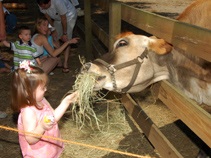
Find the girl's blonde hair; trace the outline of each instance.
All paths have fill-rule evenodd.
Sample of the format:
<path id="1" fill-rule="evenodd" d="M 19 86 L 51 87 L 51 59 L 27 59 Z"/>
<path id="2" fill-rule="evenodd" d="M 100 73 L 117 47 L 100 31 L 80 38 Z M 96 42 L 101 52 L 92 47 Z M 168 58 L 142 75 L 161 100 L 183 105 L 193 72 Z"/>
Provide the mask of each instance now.
<path id="1" fill-rule="evenodd" d="M 35 22 L 34 34 L 39 33 L 39 30 L 38 29 L 42 22 L 48 21 L 48 20 L 45 16 L 41 16 L 37 18 Z"/>
<path id="2" fill-rule="evenodd" d="M 48 77 L 46 73 L 41 69 L 39 67 L 31 66 L 30 67 L 30 73 L 26 71 L 26 70 L 22 68 L 18 68 L 18 69 L 14 71 L 12 78 L 12 84 L 11 91 L 12 89 L 11 96 L 11 105 L 14 112 L 20 112 L 20 109 L 25 107 L 28 106 L 34 106 L 38 108 L 39 110 L 39 108 L 36 101 L 35 91 L 39 85 L 47 85 L 48 81 Z"/>

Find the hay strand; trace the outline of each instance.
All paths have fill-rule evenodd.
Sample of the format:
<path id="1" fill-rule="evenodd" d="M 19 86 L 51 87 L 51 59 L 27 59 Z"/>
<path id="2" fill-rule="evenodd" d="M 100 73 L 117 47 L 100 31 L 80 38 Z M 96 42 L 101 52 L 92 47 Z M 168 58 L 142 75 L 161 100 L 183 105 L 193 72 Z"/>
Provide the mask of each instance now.
<path id="1" fill-rule="evenodd" d="M 81 129 L 84 125 L 88 123 L 89 126 L 93 127 L 93 119 L 99 130 L 99 124 L 100 120 L 97 117 L 93 109 L 93 103 L 100 100 L 103 100 L 103 97 L 99 95 L 100 94 L 96 92 L 93 90 L 96 82 L 97 75 L 92 73 L 84 73 L 78 75 L 73 86 L 73 90 L 78 92 L 79 95 L 77 103 L 73 104 L 72 110 L 73 118 L 76 122 L 76 125 Z"/>

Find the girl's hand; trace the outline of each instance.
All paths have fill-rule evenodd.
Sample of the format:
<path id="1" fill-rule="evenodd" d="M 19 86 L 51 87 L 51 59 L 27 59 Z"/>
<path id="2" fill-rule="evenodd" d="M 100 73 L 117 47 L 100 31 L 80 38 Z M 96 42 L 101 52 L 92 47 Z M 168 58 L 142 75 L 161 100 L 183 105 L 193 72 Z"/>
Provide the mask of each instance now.
<path id="1" fill-rule="evenodd" d="M 68 36 L 66 35 L 62 35 L 61 38 L 62 41 L 64 42 L 68 41 Z"/>
<path id="2" fill-rule="evenodd" d="M 65 97 L 62 101 L 63 102 L 67 103 L 65 104 L 70 104 L 76 102 L 78 98 L 78 92 L 77 91 L 75 92 L 70 94 Z"/>
<path id="3" fill-rule="evenodd" d="M 50 130 L 53 126 L 55 122 L 54 117 L 52 116 L 46 116 L 48 115 L 44 116 L 40 123 L 41 123 L 42 128 L 45 130 Z"/>
<path id="4" fill-rule="evenodd" d="M 73 39 L 69 40 L 69 44 L 74 44 L 79 43 L 77 42 L 81 39 L 78 37 L 74 37 L 76 38 L 71 38 Z"/>

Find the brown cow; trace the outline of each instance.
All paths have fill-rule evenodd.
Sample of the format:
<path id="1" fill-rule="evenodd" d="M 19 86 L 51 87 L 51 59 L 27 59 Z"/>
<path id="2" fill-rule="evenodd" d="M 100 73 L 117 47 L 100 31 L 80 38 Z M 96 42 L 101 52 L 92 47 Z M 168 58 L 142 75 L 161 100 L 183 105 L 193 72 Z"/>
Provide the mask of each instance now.
<path id="1" fill-rule="evenodd" d="M 96 90 L 103 88 L 107 89 L 111 91 L 124 92 L 132 93 L 141 91 L 151 84 L 161 80 L 169 79 L 171 83 L 182 89 L 185 94 L 189 97 L 196 100 L 199 103 L 203 103 L 211 105 L 211 68 L 210 63 L 205 64 L 205 61 L 203 64 L 199 64 L 188 56 L 180 53 L 175 49 L 171 50 L 169 45 L 165 41 L 161 39 L 157 39 L 150 37 L 139 35 L 130 34 L 117 40 L 114 45 L 113 51 L 100 59 L 95 60 L 93 63 L 87 63 L 88 71 L 93 72 L 101 76 L 101 78 L 95 86 Z M 132 79 L 135 69 L 139 69 L 134 81 L 130 87 L 127 87 Z M 127 67 L 122 68 L 121 64 L 127 63 Z M 131 64 L 129 64 L 131 60 Z"/>
<path id="2" fill-rule="evenodd" d="M 211 29 L 211 1 L 209 0 L 199 0 L 195 1 L 190 5 L 178 16 L 177 20 L 188 23 L 198 26 L 203 27 L 209 29 Z"/>
<path id="3" fill-rule="evenodd" d="M 100 59 L 97 59 L 91 63 L 87 63 L 86 66 L 88 72 L 93 72 L 101 76 L 95 86 L 96 91 L 102 88 L 104 88 L 111 91 L 132 93 L 141 91 L 150 85 L 161 80 L 168 80 L 177 87 L 181 89 L 189 98 L 196 100 L 199 104 L 203 103 L 211 106 L 211 63 L 193 56 L 176 48 L 171 49 L 172 47 L 162 39 L 158 39 L 154 37 L 148 37 L 129 33 L 120 36 L 120 37 L 114 44 L 112 52 L 105 55 Z M 211 24 L 206 22 L 211 22 L 211 5 L 211 0 L 198 0 L 189 6 L 177 19 L 186 22 L 187 22 L 211 29 Z M 206 16 L 205 20 L 203 20 L 202 16 Z"/>

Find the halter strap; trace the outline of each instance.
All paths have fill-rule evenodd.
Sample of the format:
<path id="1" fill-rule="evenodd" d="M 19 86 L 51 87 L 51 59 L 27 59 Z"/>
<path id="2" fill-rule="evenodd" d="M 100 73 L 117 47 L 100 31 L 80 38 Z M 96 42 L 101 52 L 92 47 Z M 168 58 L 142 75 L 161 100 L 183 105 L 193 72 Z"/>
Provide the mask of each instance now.
<path id="1" fill-rule="evenodd" d="M 134 59 L 117 65 L 112 65 L 108 63 L 101 59 L 96 59 L 94 62 L 100 63 L 104 65 L 107 69 L 107 70 L 110 74 L 112 79 L 112 83 L 115 91 L 122 92 L 124 93 L 128 91 L 133 85 L 136 79 L 139 72 L 141 66 L 143 62 L 143 60 L 146 56 L 147 59 L 147 55 L 148 51 L 146 48 L 143 53 L 141 55 Z M 126 87 L 121 90 L 119 90 L 118 91 L 117 86 L 114 74 L 117 70 L 136 64 L 136 66 L 132 77 L 130 82 Z"/>

